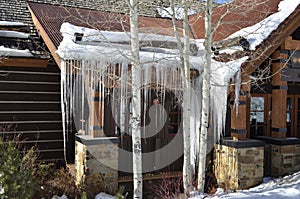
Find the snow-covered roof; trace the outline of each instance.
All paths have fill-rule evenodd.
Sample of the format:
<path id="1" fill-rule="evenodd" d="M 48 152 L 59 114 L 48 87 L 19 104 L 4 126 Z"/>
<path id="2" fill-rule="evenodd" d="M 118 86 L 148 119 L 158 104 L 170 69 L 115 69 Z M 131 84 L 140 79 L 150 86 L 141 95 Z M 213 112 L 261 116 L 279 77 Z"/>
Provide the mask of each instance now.
<path id="1" fill-rule="evenodd" d="M 33 57 L 33 55 L 30 51 L 29 49 L 18 49 L 19 46 L 13 47 L 9 46 L 5 46 L 2 42 L 2 46 L 0 46 L 0 56 L 11 57 Z M 21 39 L 28 39 L 30 35 L 26 33 L 17 31 L 7 30 L 0 30 L 0 38 L 5 39 L 7 43 L 10 43 L 10 40 Z M 22 27 L 27 26 L 27 25 L 21 22 L 4 21 L 0 21 L 0 26 L 5 28 L 14 27 Z"/>
<path id="2" fill-rule="evenodd" d="M 0 30 L 0 37 L 4 37 L 17 38 L 24 38 L 22 39 L 26 38 L 29 38 L 29 34 L 21 32 L 16 31 L 4 30 Z"/>
<path id="3" fill-rule="evenodd" d="M 1 1 L 0 8 L 1 12 L 0 21 L 0 29 L 2 30 L 2 34 L 0 40 L 0 45 L 8 48 L 22 50 L 29 49 L 33 53 L 36 58 L 49 58 L 49 53 L 46 48 L 44 48 L 43 42 L 40 38 L 32 20 L 29 9 L 27 5 L 28 1 L 22 1 Z M 5 31 L 16 31 L 14 32 L 3 32 Z"/>
<path id="4" fill-rule="evenodd" d="M 18 22 L 6 21 L 0 21 L 0 26 L 28 26 L 26 24 L 22 22 Z"/>
<path id="5" fill-rule="evenodd" d="M 234 38 L 240 36 L 246 39 L 249 43 L 250 44 L 249 49 L 251 50 L 255 50 L 257 46 L 261 44 L 273 31 L 277 29 L 280 24 L 295 10 L 300 3 L 300 0 L 283 0 L 279 3 L 278 8 L 278 12 L 277 12 L 273 14 L 256 24 L 252 26 L 244 28 L 234 33 L 227 38 Z"/>
<path id="6" fill-rule="evenodd" d="M 81 42 L 82 41 L 87 42 L 92 41 L 97 42 L 101 42 L 122 43 L 129 43 L 130 41 L 130 33 L 128 32 L 105 31 L 82 27 L 73 25 L 67 22 L 62 24 L 60 31 L 63 35 L 64 38 L 68 37 L 72 39 L 74 38 L 74 34 L 77 33 L 82 33 L 83 35 Z M 144 33 L 140 33 L 139 36 L 140 41 L 150 41 L 154 40 L 161 41 L 168 41 L 177 42 L 176 38 L 175 37 L 157 34 Z"/>
<path id="7" fill-rule="evenodd" d="M 33 55 L 28 49 L 24 50 L 13 49 L 11 48 L 7 48 L 3 46 L 0 46 L 0 56 L 9 57 L 33 57 Z"/>
<path id="8" fill-rule="evenodd" d="M 129 33 L 123 32 L 102 31 L 76 26 L 69 23 L 64 23 L 61 27 L 61 31 L 63 36 L 63 40 L 60 44 L 57 51 L 61 58 L 66 59 L 104 61 L 110 63 L 126 62 L 129 64 L 131 61 L 131 53 L 129 44 L 130 38 Z M 142 63 L 152 63 L 166 65 L 178 66 L 179 58 L 178 50 L 176 49 L 158 48 L 145 46 L 141 48 L 140 57 Z M 153 34 L 140 33 L 139 36 L 141 42 L 153 41 L 176 42 L 175 37 Z M 200 69 L 203 65 L 203 57 L 200 53 L 199 55 L 190 57 L 191 64 L 191 68 L 195 68 Z M 84 35 L 81 42 L 77 44 L 74 40 L 75 36 L 74 35 L 76 32 Z M 95 41 L 92 43 L 88 42 Z"/>

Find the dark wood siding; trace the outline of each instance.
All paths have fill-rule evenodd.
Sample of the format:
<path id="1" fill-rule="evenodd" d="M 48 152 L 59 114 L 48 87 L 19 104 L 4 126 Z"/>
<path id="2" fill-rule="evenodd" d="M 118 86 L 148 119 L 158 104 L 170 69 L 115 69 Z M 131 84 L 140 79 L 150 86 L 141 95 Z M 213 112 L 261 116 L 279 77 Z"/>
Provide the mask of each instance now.
<path id="1" fill-rule="evenodd" d="M 39 159 L 45 161 L 61 161 L 64 159 L 63 154 L 63 141 L 62 122 L 60 98 L 60 69 L 55 65 L 49 64 L 48 68 L 12 67 L 0 67 L 0 125 L 3 126 L 0 133 L 3 136 L 8 136 L 12 138 L 20 134 L 20 139 L 27 147 L 36 146 L 39 152 Z"/>

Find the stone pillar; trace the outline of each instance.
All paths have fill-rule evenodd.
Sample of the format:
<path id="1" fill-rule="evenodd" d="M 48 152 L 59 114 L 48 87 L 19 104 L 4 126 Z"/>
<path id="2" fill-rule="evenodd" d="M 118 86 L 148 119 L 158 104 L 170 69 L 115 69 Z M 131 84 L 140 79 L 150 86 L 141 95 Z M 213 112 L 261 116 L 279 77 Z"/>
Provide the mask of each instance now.
<path id="1" fill-rule="evenodd" d="M 264 169 L 264 142 L 256 140 L 250 140 L 252 139 L 234 141 L 229 138 L 228 139 L 224 138 L 221 142 L 221 144 L 217 144 L 215 148 L 215 152 L 214 171 L 219 183 L 223 183 L 227 185 L 230 190 L 247 189 L 251 187 L 255 186 L 259 184 L 263 181 Z"/>
<path id="2" fill-rule="evenodd" d="M 84 135 L 80 135 L 76 137 L 75 148 L 75 157 L 76 179 L 76 183 L 88 188 L 91 195 L 96 194 L 100 192 L 104 192 L 109 193 L 114 195 L 117 191 L 118 169 L 118 147 L 119 139 L 115 137 L 95 138 L 91 136 Z"/>
<path id="3" fill-rule="evenodd" d="M 282 75 L 281 71 L 286 63 L 288 56 L 288 55 L 278 50 L 273 55 L 272 71 L 273 75 L 272 80 L 272 114 L 271 119 L 272 117 L 272 123 L 271 136 L 274 138 L 285 138 L 287 130 L 286 125 L 286 121 L 287 99 L 287 92 L 288 88 L 287 83 L 286 81 L 282 81 L 281 77 Z"/>
<path id="4" fill-rule="evenodd" d="M 270 150 L 266 151 L 266 157 L 270 160 L 267 162 L 265 162 L 265 169 L 268 170 L 270 175 L 274 177 L 276 177 L 291 174 L 300 170 L 300 140 L 297 138 L 290 138 L 282 139 L 266 137 L 258 137 L 263 140 L 264 140 L 269 149 Z"/>

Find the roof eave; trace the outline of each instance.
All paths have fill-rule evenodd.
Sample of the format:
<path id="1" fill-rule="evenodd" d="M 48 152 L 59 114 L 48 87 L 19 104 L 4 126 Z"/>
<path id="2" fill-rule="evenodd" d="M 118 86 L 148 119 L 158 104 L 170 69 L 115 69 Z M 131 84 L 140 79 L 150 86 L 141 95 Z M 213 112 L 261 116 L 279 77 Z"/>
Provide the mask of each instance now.
<path id="1" fill-rule="evenodd" d="M 242 64 L 242 67 L 244 71 L 248 74 L 250 74 L 254 72 L 266 59 L 266 57 L 268 57 L 283 43 L 285 39 L 295 31 L 298 27 L 300 23 L 300 6 L 298 6 L 292 14 L 283 22 L 282 22 L 280 26 L 270 34 L 268 38 L 267 38 L 257 47 L 255 51 L 252 51 L 252 52 L 248 60 Z"/>
<path id="2" fill-rule="evenodd" d="M 61 59 L 57 53 L 56 54 L 57 48 L 50 38 L 46 32 L 44 28 L 35 14 L 30 7 L 30 6 L 31 5 L 27 4 L 29 10 L 31 14 L 33 22 L 37 29 L 40 35 L 43 39 L 43 40 L 48 48 L 56 63 L 59 67 L 60 69 L 61 67 Z"/>

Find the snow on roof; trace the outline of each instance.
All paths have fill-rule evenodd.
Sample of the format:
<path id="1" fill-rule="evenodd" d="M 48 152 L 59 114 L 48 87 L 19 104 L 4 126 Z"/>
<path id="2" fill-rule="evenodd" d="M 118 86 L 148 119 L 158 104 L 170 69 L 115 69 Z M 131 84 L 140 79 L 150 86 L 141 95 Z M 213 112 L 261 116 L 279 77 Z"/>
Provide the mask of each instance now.
<path id="1" fill-rule="evenodd" d="M 62 58 L 67 59 L 90 60 L 98 61 L 99 60 L 111 63 L 125 62 L 130 63 L 131 61 L 131 53 L 129 44 L 130 40 L 129 34 L 125 32 L 118 32 L 102 31 L 73 25 L 69 23 L 64 23 L 61 27 L 61 31 L 63 36 L 63 40 L 59 46 L 57 52 Z M 143 47 L 140 53 L 140 58 L 143 63 L 152 63 L 168 65 L 178 65 L 179 59 L 178 50 L 174 49 Z M 140 41 L 165 41 L 176 42 L 175 37 L 153 34 L 139 33 Z M 203 56 L 191 56 L 191 68 L 199 68 L 199 65 L 203 65 Z M 84 33 L 81 43 L 74 43 L 74 33 Z M 91 41 L 97 41 L 92 45 L 86 45 Z"/>
<path id="2" fill-rule="evenodd" d="M 171 7 L 157 7 L 157 9 L 156 9 L 158 13 L 161 17 L 170 18 L 172 18 L 173 13 Z M 184 9 L 180 6 L 176 5 L 174 6 L 175 10 L 175 18 L 181 20 L 183 19 L 183 13 Z M 192 15 L 197 13 L 197 11 L 190 9 L 188 9 L 188 15 Z"/>
<path id="3" fill-rule="evenodd" d="M 0 37 L 4 37 L 19 38 L 29 38 L 29 34 L 24 33 L 22 32 L 14 31 L 4 30 L 0 30 Z"/>
<path id="4" fill-rule="evenodd" d="M 100 61 L 108 63 L 124 63 L 131 64 L 131 52 L 129 44 L 130 36 L 125 32 L 118 32 L 102 31 L 73 25 L 69 23 L 62 23 L 61 30 L 63 36 L 63 40 L 58 47 L 57 53 L 61 58 L 66 59 L 93 61 Z M 142 64 L 152 64 L 156 66 L 173 67 L 180 67 L 180 57 L 177 49 L 170 49 L 150 47 L 142 47 L 140 54 L 140 59 Z M 204 54 L 203 39 L 199 40 L 192 40 L 198 47 L 198 54 L 195 56 L 190 56 L 190 67 L 201 71 L 204 65 Z M 175 37 L 159 35 L 157 34 L 150 34 L 140 33 L 140 40 L 145 41 L 155 40 L 166 41 L 176 41 Z M 225 70 L 229 68 L 227 71 L 232 71 L 233 65 L 238 64 L 238 69 L 244 60 L 246 59 L 244 58 L 227 63 L 223 63 L 212 60 L 212 64 L 217 68 L 224 68 L 220 70 Z M 82 39 L 83 42 L 76 43 L 74 40 L 74 33 L 81 33 L 84 35 Z M 90 44 L 89 41 L 98 41 Z M 231 72 L 229 76 L 233 76 Z"/>
<path id="5" fill-rule="evenodd" d="M 74 34 L 77 33 L 83 33 L 82 41 L 88 42 L 91 41 L 105 42 L 118 43 L 129 43 L 130 41 L 130 33 L 128 32 L 121 32 L 103 31 L 84 27 L 76 26 L 67 22 L 62 24 L 60 31 L 62 34 L 64 38 L 74 39 Z M 150 34 L 140 33 L 138 38 L 142 41 L 149 41 L 153 40 L 166 41 L 170 41 L 177 42 L 176 38 L 175 37 L 156 34 Z"/>
<path id="6" fill-rule="evenodd" d="M 28 49 L 24 50 L 20 50 L 9 48 L 3 47 L 5 46 L 0 46 L 0 56 L 15 57 L 33 57 L 33 55 Z"/>
<path id="7" fill-rule="evenodd" d="M 105 63 L 122 63 L 131 64 L 131 52 L 129 44 L 122 44 L 122 42 L 128 42 L 129 40 L 127 33 L 121 32 L 100 31 L 82 27 L 79 27 L 68 23 L 64 23 L 61 28 L 61 31 L 63 35 L 63 39 L 58 48 L 57 53 L 63 60 L 74 60 L 97 61 Z M 152 46 L 150 50 L 146 47 L 141 49 L 140 54 L 140 60 L 143 65 L 152 65 L 156 67 L 162 67 L 166 68 L 171 67 L 180 67 L 181 64 L 178 50 L 174 49 L 154 48 Z M 211 68 L 213 79 L 212 77 L 213 84 L 220 85 L 227 85 L 229 80 L 239 71 L 241 64 L 249 57 L 243 57 L 243 58 L 226 63 L 222 62 L 218 62 L 212 59 L 212 64 Z M 198 52 L 196 56 L 190 56 L 190 68 L 202 71 L 204 64 L 204 53 L 203 40 L 194 40 L 198 47 Z M 89 43 L 78 43 L 74 42 L 74 34 L 76 31 L 82 33 L 87 36 L 83 40 L 87 41 L 92 40 L 96 40 L 99 42 Z M 168 41 L 176 41 L 174 37 L 151 34 L 149 35 L 145 34 L 141 34 L 139 39 L 150 38 L 155 39 L 162 38 Z M 102 39 L 105 34 L 106 40 Z M 118 42 L 118 44 L 114 43 L 108 43 L 111 42 Z M 110 41 L 104 43 L 100 41 Z"/>
<path id="8" fill-rule="evenodd" d="M 229 36 L 228 38 L 232 38 L 240 36 L 244 38 L 249 42 L 250 46 L 249 50 L 255 50 L 257 46 L 263 42 L 273 31 L 277 29 L 280 24 L 295 10 L 300 3 L 300 0 L 283 0 L 279 3 L 278 8 L 278 12 L 275 13 L 266 18 L 258 23 L 254 25 L 240 30 Z"/>
<path id="9" fill-rule="evenodd" d="M 0 21 L 0 26 L 27 26 L 27 24 L 21 22 L 17 22 L 5 21 Z"/>

